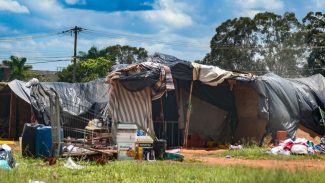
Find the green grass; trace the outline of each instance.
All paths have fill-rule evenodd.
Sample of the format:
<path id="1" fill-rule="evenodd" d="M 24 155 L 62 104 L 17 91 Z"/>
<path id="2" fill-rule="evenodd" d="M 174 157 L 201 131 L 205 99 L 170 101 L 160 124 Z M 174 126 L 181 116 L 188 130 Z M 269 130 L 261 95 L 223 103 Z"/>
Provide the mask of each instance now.
<path id="1" fill-rule="evenodd" d="M 242 166 L 220 166 L 206 165 L 196 162 L 187 161 L 183 162 L 158 161 L 154 162 L 136 161 L 118 161 L 110 162 L 104 166 L 96 165 L 90 162 L 77 162 L 87 167 L 81 170 L 71 170 L 64 167 L 64 160 L 60 160 L 56 165 L 51 166 L 45 165 L 41 160 L 25 159 L 16 154 L 16 159 L 20 166 L 10 171 L 0 171 L 0 183 L 13 182 L 26 183 L 30 180 L 41 180 L 47 182 L 89 183 L 94 182 L 167 182 L 227 182 L 231 183 L 238 182 L 295 182 L 323 182 L 325 175 L 321 170 L 297 170 L 294 172 L 281 169 L 269 169 L 253 168 Z"/>
<path id="2" fill-rule="evenodd" d="M 325 160 L 325 155 L 289 155 L 291 156 L 283 155 L 277 155 L 269 154 L 267 153 L 267 149 L 254 146 L 250 147 L 247 147 L 242 149 L 234 150 L 228 150 L 222 153 L 213 154 L 213 156 L 222 157 L 229 155 L 232 157 L 230 158 L 249 159 L 265 159 L 270 160 L 268 159 L 275 160 L 305 160 L 310 159 Z"/>

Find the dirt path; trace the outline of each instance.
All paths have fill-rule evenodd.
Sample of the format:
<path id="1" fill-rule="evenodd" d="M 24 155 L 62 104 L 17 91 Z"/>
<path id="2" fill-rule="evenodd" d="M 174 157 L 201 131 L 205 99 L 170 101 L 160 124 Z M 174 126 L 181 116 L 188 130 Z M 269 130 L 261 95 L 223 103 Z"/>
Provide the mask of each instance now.
<path id="1" fill-rule="evenodd" d="M 216 165 L 226 166 L 233 165 L 243 165 L 252 167 L 269 168 L 280 168 L 292 170 L 303 169 L 325 169 L 325 161 L 319 160 L 314 160 L 310 159 L 306 160 L 252 160 L 232 158 L 214 157 L 208 156 L 210 155 L 223 152 L 226 150 L 215 150 L 211 151 L 201 150 L 192 150 L 182 149 L 181 152 L 185 157 L 186 158 L 197 160 L 207 164 Z"/>

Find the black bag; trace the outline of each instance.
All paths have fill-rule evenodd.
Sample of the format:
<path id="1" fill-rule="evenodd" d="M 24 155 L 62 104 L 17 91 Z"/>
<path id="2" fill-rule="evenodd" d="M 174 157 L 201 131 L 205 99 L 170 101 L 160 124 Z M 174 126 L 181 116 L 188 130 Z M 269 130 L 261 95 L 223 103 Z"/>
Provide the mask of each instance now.
<path id="1" fill-rule="evenodd" d="M 0 149 L 0 160 L 4 160 L 8 162 L 8 165 L 12 168 L 16 167 L 15 166 L 15 161 L 11 152 L 12 151 L 7 151 L 1 148 Z"/>

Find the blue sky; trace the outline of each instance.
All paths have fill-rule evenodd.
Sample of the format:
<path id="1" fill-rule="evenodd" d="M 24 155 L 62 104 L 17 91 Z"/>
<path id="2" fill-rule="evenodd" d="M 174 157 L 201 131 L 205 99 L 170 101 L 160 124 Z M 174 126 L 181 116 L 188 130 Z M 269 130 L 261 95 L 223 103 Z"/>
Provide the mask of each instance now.
<path id="1" fill-rule="evenodd" d="M 300 20 L 310 11 L 323 11 L 325 7 L 325 0 L 0 0 L 0 60 L 7 58 L 12 54 L 27 57 L 29 63 L 44 62 L 51 60 L 67 60 L 73 53 L 73 39 L 70 34 L 60 35 L 54 34 L 77 25 L 89 30 L 79 34 L 78 45 L 78 51 L 87 51 L 92 45 L 101 48 L 111 45 L 119 44 L 145 47 L 151 54 L 158 52 L 173 55 L 190 61 L 203 58 L 209 51 L 209 43 L 217 26 L 227 19 L 243 16 L 253 17 L 258 12 L 270 11 L 281 15 L 287 11 L 294 12 Z M 43 63 L 33 64 L 34 69 L 55 70 L 59 67 L 66 67 L 69 61 Z M 21 39 L 16 39 L 20 36 L 35 35 L 31 37 L 25 37 Z M 47 36 L 52 32 L 53 36 Z"/>

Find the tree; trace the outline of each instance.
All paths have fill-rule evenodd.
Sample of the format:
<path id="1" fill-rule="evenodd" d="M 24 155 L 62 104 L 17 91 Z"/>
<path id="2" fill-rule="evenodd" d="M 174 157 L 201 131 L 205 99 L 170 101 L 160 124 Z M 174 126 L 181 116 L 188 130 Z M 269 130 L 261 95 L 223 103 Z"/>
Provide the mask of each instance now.
<path id="1" fill-rule="evenodd" d="M 121 64 L 129 64 L 141 62 L 145 61 L 145 60 L 148 56 L 148 52 L 143 48 L 132 47 L 127 45 L 123 46 L 119 45 L 114 45 L 116 46 L 111 46 L 106 48 L 106 54 L 112 56 L 112 57 L 116 63 Z"/>
<path id="2" fill-rule="evenodd" d="M 79 62 L 76 63 L 76 82 L 84 82 L 92 80 L 106 76 L 111 67 L 115 64 L 129 64 L 136 63 L 144 61 L 148 56 L 148 52 L 143 48 L 138 48 L 129 46 L 113 45 L 115 46 L 110 46 L 106 48 L 99 50 L 94 46 L 89 49 L 87 53 L 83 52 L 79 52 Z M 72 82 L 73 65 L 69 65 L 66 69 L 64 69 L 58 73 L 59 81 Z"/>
<path id="3" fill-rule="evenodd" d="M 309 74 L 313 74 L 320 73 L 324 75 L 325 75 L 325 14 L 324 14 L 320 12 L 313 13 L 315 12 L 309 12 L 303 19 L 304 28 L 305 36 L 305 41 L 308 47 L 309 56 L 307 58 L 308 68 L 312 70 L 306 70 L 308 75 Z"/>
<path id="4" fill-rule="evenodd" d="M 27 61 L 27 59 L 23 57 L 21 58 L 15 56 L 11 56 L 10 59 L 11 60 L 4 60 L 3 63 L 2 61 L 3 65 L 8 66 L 10 70 L 9 79 L 10 80 L 18 79 L 19 80 L 25 80 L 28 73 L 28 71 L 32 69 L 32 66 L 30 65 L 25 65 Z"/>
<path id="5" fill-rule="evenodd" d="M 252 60 L 254 53 L 255 49 L 246 49 L 249 47 L 254 47 L 256 44 L 256 38 L 253 33 L 256 28 L 252 19 L 246 17 L 242 17 L 226 21 L 216 28 L 216 33 L 210 42 L 211 52 L 203 59 L 202 63 L 205 64 L 216 65 L 222 68 L 230 70 L 253 70 L 256 66 Z"/>
<path id="6" fill-rule="evenodd" d="M 83 70 L 85 75 L 83 76 L 85 77 L 81 78 L 81 82 L 84 82 L 89 81 L 103 77 L 105 77 L 110 68 L 113 66 L 114 62 L 106 60 L 105 58 L 101 57 L 93 59 L 88 59 L 85 61 L 80 63 L 80 70 Z"/>
<path id="7" fill-rule="evenodd" d="M 145 61 L 145 60 L 148 56 L 148 52 L 143 48 L 132 47 L 127 45 L 123 46 L 117 44 L 117 45 L 107 47 L 103 49 L 99 50 L 95 47 L 94 46 L 89 49 L 87 53 L 83 52 L 79 52 L 80 61 L 81 60 L 85 60 L 90 58 L 92 59 L 101 57 L 106 58 L 110 57 L 109 58 L 116 63 L 121 64 L 129 64 L 141 62 Z"/>
<path id="8" fill-rule="evenodd" d="M 279 75 L 286 76 L 295 76 L 301 73 L 300 68 L 302 63 L 301 59 L 304 53 L 303 45 L 304 43 L 302 38 L 304 34 L 301 34 L 302 26 L 296 18 L 294 13 L 286 13 L 282 16 L 277 15 L 273 13 L 258 13 L 254 18 L 256 29 L 255 33 L 258 38 L 258 48 L 257 54 L 260 55 L 259 62 L 263 62 L 264 66 L 265 67 L 261 69 L 274 72 Z"/>
<path id="9" fill-rule="evenodd" d="M 110 69 L 114 64 L 115 63 L 110 60 L 103 57 L 99 57 L 99 58 L 88 59 L 81 61 L 76 64 L 76 81 L 79 82 L 86 82 L 100 78 L 101 78 L 105 77 Z M 73 65 L 69 65 L 67 68 L 58 73 L 59 81 L 70 82 L 72 82 Z"/>
<path id="10" fill-rule="evenodd" d="M 255 14 L 255 18 L 241 17 L 226 21 L 216 28 L 216 33 L 212 39 L 210 44 L 211 50 L 200 63 L 215 65 L 228 70 L 238 70 L 254 72 L 257 74 L 262 74 L 269 71 L 273 71 L 280 75 L 285 76 L 295 75 L 300 73 L 301 62 L 299 60 L 305 51 L 299 49 L 303 43 L 302 39 L 303 35 L 301 33 L 302 26 L 296 18 L 294 13 L 286 13 L 282 16 L 269 12 Z"/>

